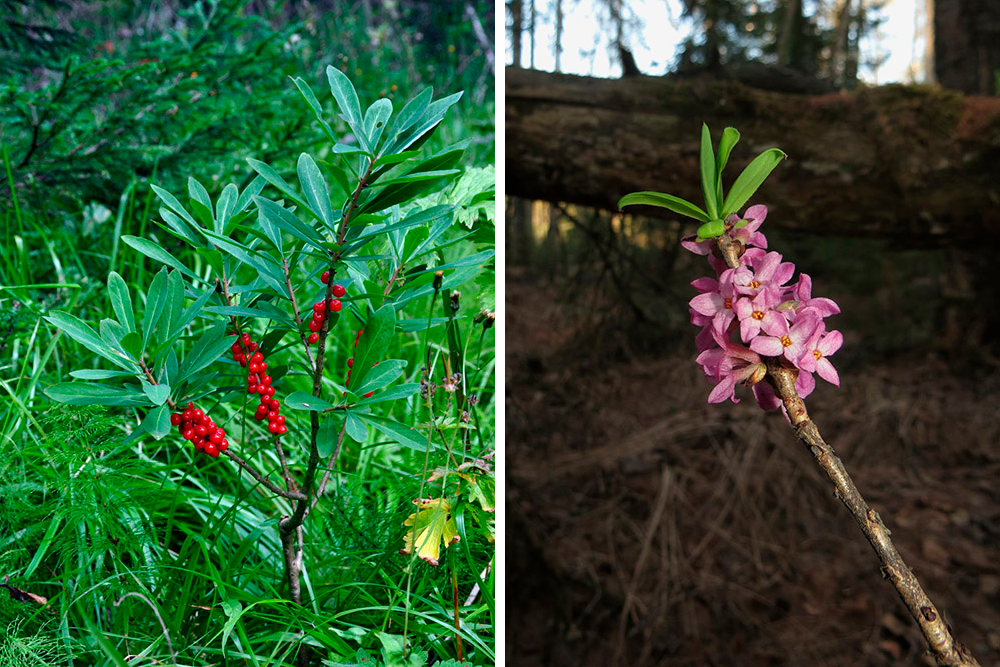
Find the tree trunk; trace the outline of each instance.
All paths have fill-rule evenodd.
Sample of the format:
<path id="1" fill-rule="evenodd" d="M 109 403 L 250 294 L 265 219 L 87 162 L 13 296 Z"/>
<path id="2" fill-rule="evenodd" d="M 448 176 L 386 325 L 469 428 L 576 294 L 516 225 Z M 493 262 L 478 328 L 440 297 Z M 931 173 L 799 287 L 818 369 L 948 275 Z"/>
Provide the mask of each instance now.
<path id="1" fill-rule="evenodd" d="M 943 243 L 982 238 L 982 229 L 1000 223 L 1000 99 L 970 97 L 925 87 L 893 86 L 817 96 L 774 93 L 751 89 L 735 81 L 636 77 L 618 81 L 506 69 L 506 116 L 507 194 L 527 198 L 571 202 L 615 211 L 619 197 L 642 189 L 664 192 L 702 203 L 698 163 L 700 123 L 707 122 L 716 140 L 726 125 L 737 127 L 744 137 L 733 153 L 723 179 L 727 187 L 749 160 L 768 147 L 781 147 L 789 156 L 748 203 L 766 203 L 770 208 L 769 225 L 836 234 L 893 237 L 912 243 Z M 678 217 L 665 209 L 641 208 L 642 212 L 673 219 Z"/>
<path id="2" fill-rule="evenodd" d="M 937 79 L 942 86 L 971 94 L 997 95 L 996 79 L 1000 70 L 1000 3 L 995 0 L 935 0 L 934 15 L 935 58 Z"/>

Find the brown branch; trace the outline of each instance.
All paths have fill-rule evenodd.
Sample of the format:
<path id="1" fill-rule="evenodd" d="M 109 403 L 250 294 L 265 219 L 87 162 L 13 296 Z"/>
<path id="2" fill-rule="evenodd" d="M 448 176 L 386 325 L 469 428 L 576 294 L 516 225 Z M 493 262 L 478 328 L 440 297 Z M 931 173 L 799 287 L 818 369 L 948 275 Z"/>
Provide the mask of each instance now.
<path id="1" fill-rule="evenodd" d="M 778 358 L 764 357 L 767 368 L 767 380 L 781 400 L 798 438 L 803 442 L 834 484 L 836 495 L 851 513 L 881 562 L 883 575 L 893 586 L 920 628 L 938 665 L 952 667 L 980 667 L 978 663 L 965 646 L 955 641 L 947 625 L 911 570 L 905 563 L 890 538 L 890 534 L 878 512 L 869 507 L 833 448 L 823 440 L 816 426 L 809 417 L 804 401 L 794 389 L 799 370 L 787 366 Z M 731 240 L 727 230 L 712 246 L 731 268 L 737 268 L 743 248 Z"/>
<path id="2" fill-rule="evenodd" d="M 270 482 L 267 477 L 263 475 L 241 458 L 230 450 L 227 449 L 223 454 L 231 459 L 259 482 L 277 495 L 293 500 L 302 501 L 306 499 L 305 495 L 299 492 L 284 490 Z"/>

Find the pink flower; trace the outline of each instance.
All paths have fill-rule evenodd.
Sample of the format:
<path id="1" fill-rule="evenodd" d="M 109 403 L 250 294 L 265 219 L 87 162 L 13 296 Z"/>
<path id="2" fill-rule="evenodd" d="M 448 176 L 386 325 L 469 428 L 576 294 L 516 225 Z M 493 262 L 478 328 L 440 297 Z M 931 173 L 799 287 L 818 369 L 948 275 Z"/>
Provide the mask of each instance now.
<path id="1" fill-rule="evenodd" d="M 814 308 L 822 318 L 824 317 L 842 312 L 838 305 L 830 299 L 821 297 L 817 298 L 811 298 L 811 279 L 809 275 L 802 273 L 793 291 L 794 297 L 798 304 L 798 308 Z"/>
<path id="2" fill-rule="evenodd" d="M 765 367 L 758 355 L 746 347 L 732 343 L 728 338 L 728 334 L 720 334 L 713 329 L 713 335 L 719 347 L 701 353 L 697 359 L 707 376 L 719 381 L 708 397 L 708 403 L 720 403 L 730 398 L 735 404 L 740 401 L 735 396 L 735 385 L 740 382 L 758 383 L 764 377 Z"/>
<path id="3" fill-rule="evenodd" d="M 827 357 L 833 355 L 843 344 L 843 335 L 838 331 L 825 332 L 825 325 L 821 324 L 813 334 L 807 346 L 807 352 L 802 358 L 800 367 L 804 370 L 817 373 L 820 377 L 834 385 L 839 387 L 839 375 L 834 367 Z"/>
<path id="4" fill-rule="evenodd" d="M 704 293 L 693 298 L 689 303 L 692 313 L 692 322 L 697 325 L 704 326 L 709 320 L 717 331 L 724 332 L 736 316 L 733 307 L 733 302 L 736 296 L 732 281 L 736 271 L 729 269 L 721 273 L 719 281 L 709 278 L 703 278 L 693 281 L 692 285 Z"/>
<path id="5" fill-rule="evenodd" d="M 767 241 L 764 235 L 757 231 L 767 216 L 767 208 L 763 205 L 756 205 L 748 208 L 743 215 L 743 220 L 747 220 L 747 225 L 739 229 L 734 229 L 732 235 L 734 239 L 739 241 L 746 246 L 754 246 L 767 249 Z"/>
<path id="6" fill-rule="evenodd" d="M 774 357 L 783 356 L 798 368 L 801 357 L 811 351 L 808 347 L 809 340 L 820 323 L 814 310 L 806 310 L 798 316 L 786 335 L 780 336 L 757 336 L 750 342 L 750 349 L 762 355 Z"/>
<path id="7" fill-rule="evenodd" d="M 740 324 L 741 337 L 744 343 L 748 343 L 759 334 L 762 329 L 769 335 L 779 337 L 788 333 L 789 328 L 788 323 L 784 316 L 774 309 L 779 299 L 776 292 L 770 289 L 763 289 L 754 298 L 742 297 L 737 300 L 734 308 Z"/>
<path id="8" fill-rule="evenodd" d="M 737 292 L 745 295 L 756 296 L 765 286 L 780 291 L 784 285 L 794 275 L 795 265 L 789 262 L 781 262 L 782 256 L 776 252 L 768 252 L 762 256 L 752 255 L 750 260 L 753 271 L 751 275 L 741 274 L 734 278 L 734 284 Z"/>

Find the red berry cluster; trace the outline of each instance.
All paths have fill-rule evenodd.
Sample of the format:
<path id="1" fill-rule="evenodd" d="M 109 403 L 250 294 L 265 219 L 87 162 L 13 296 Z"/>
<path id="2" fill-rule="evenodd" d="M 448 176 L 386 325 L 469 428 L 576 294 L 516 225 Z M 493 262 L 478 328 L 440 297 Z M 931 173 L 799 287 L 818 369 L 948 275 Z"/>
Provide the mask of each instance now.
<path id="1" fill-rule="evenodd" d="M 262 421 L 266 418 L 268 422 L 268 429 L 272 434 L 281 435 L 287 432 L 285 415 L 280 415 L 280 401 L 274 398 L 276 391 L 272 385 L 272 377 L 266 374 L 267 364 L 262 353 L 257 351 L 258 344 L 252 341 L 249 333 L 243 333 L 241 342 L 235 342 L 231 347 L 234 361 L 248 368 L 247 389 L 248 394 L 260 395 L 260 402 L 255 413 L 255 420 Z M 250 353 L 249 360 L 246 353 Z"/>
<path id="2" fill-rule="evenodd" d="M 205 453 L 216 459 L 222 451 L 227 451 L 229 444 L 225 436 L 225 430 L 217 425 L 212 419 L 201 410 L 194 407 L 193 402 L 188 402 L 187 407 L 183 412 L 171 414 L 170 421 L 171 425 L 176 426 L 184 439 L 191 441 L 197 450 Z"/>
<path id="3" fill-rule="evenodd" d="M 312 320 L 309 324 L 309 328 L 312 333 L 308 337 L 309 344 L 317 344 L 319 337 L 318 332 L 320 331 L 327 316 L 327 312 L 339 312 L 342 308 L 342 304 L 338 297 L 342 297 L 346 294 L 346 290 L 341 284 L 334 284 L 332 288 L 332 292 L 335 298 L 330 300 L 329 302 L 323 301 L 318 302 L 313 305 L 313 316 Z M 321 281 L 325 284 L 329 284 L 330 272 L 326 270 L 321 277 Z"/>
<path id="4" fill-rule="evenodd" d="M 354 359 L 352 357 L 347 360 L 348 371 L 345 383 L 345 387 L 349 387 L 350 378 Z M 354 345 L 355 349 L 359 342 L 360 338 L 364 331 L 364 328 L 357 333 Z M 362 396 L 364 399 L 372 396 L 374 392 L 368 392 Z M 374 362 L 373 367 L 378 365 L 378 362 Z"/>

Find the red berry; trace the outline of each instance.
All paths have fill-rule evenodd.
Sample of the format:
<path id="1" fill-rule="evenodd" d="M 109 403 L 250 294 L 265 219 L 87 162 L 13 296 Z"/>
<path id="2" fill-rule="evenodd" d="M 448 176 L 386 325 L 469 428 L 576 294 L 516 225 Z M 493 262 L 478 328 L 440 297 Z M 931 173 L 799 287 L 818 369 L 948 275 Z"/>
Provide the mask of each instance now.
<path id="1" fill-rule="evenodd" d="M 189 408 L 182 413 L 182 418 L 184 421 L 188 421 L 192 420 L 193 410 Z"/>
<path id="2" fill-rule="evenodd" d="M 188 428 L 183 432 L 182 437 L 187 440 L 193 440 L 195 436 L 195 433 L 193 429 Z"/>
<path id="3" fill-rule="evenodd" d="M 325 301 L 321 301 L 314 304 L 313 306 L 314 314 L 314 318 L 316 313 L 321 313 L 325 311 L 326 306 Z"/>
<path id="4" fill-rule="evenodd" d="M 224 439 L 224 433 L 221 429 L 217 429 L 210 437 L 211 442 L 217 445 L 219 443 Z"/>
<path id="5" fill-rule="evenodd" d="M 278 412 L 273 410 L 269 410 L 266 415 L 269 422 L 273 422 L 276 418 L 278 416 Z"/>
<path id="6" fill-rule="evenodd" d="M 245 345 L 250 345 L 251 341 L 251 337 L 249 333 L 243 333 L 242 336 L 242 341 L 243 341 Z"/>
<path id="7" fill-rule="evenodd" d="M 363 396 L 363 398 L 368 398 L 372 396 L 374 394 L 371 391 L 366 393 Z"/>
<path id="8" fill-rule="evenodd" d="M 348 368 L 353 368 L 353 357 L 347 360 L 347 364 Z"/>
<path id="9" fill-rule="evenodd" d="M 204 412 L 199 409 L 193 409 L 192 416 L 193 420 L 197 421 L 201 421 L 204 416 Z"/>
<path id="10" fill-rule="evenodd" d="M 181 424 L 182 419 L 181 414 L 175 413 L 170 415 L 170 422 L 172 426 L 177 426 Z"/>
<path id="11" fill-rule="evenodd" d="M 279 434 L 283 434 L 287 432 L 287 427 L 283 424 L 279 424 L 277 429 L 277 433 Z"/>
<path id="12" fill-rule="evenodd" d="M 277 434 L 280 426 L 278 423 L 274 422 L 270 422 L 268 426 L 268 430 L 273 434 Z"/>
<path id="13" fill-rule="evenodd" d="M 287 418 L 283 415 L 278 415 L 274 420 L 275 423 L 280 424 L 284 424 Z"/>
<path id="14" fill-rule="evenodd" d="M 325 284 L 329 282 L 330 275 L 330 271 L 325 271 L 321 276 L 321 282 Z"/>
<path id="15" fill-rule="evenodd" d="M 193 409 L 194 407 L 193 402 L 188 401 L 187 406 L 189 409 Z"/>
<path id="16" fill-rule="evenodd" d="M 250 360 L 252 362 L 260 363 L 263 362 L 264 358 L 263 354 L 259 352 L 255 352 L 252 356 Z"/>
<path id="17" fill-rule="evenodd" d="M 259 383 L 268 386 L 272 383 L 272 378 L 268 375 L 264 375 L 260 378 Z"/>
<path id="18" fill-rule="evenodd" d="M 247 393 L 252 394 L 256 393 L 259 385 L 257 384 L 248 383 L 247 388 Z"/>
<path id="19" fill-rule="evenodd" d="M 238 363 L 242 366 L 246 366 L 246 357 L 242 352 L 234 355 L 233 360 Z"/>
<path id="20" fill-rule="evenodd" d="M 342 308 L 342 302 L 338 299 L 331 300 L 329 308 L 331 312 L 339 312 Z"/>
<path id="21" fill-rule="evenodd" d="M 322 327 L 322 321 L 313 319 L 309 324 L 308 327 L 310 331 L 315 333 L 319 331 Z"/>
<path id="22" fill-rule="evenodd" d="M 217 458 L 219 455 L 219 451 L 216 445 L 212 443 L 208 443 L 204 449 L 205 453 L 214 458 Z"/>
<path id="23" fill-rule="evenodd" d="M 276 399 L 271 399 L 268 404 L 269 409 L 276 412 L 280 410 L 280 406 L 281 406 L 280 402 Z"/>
<path id="24" fill-rule="evenodd" d="M 207 425 L 199 425 L 193 429 L 196 435 L 203 437 L 207 435 L 209 431 Z"/>
<path id="25" fill-rule="evenodd" d="M 236 342 L 231 346 L 231 350 L 234 354 L 242 352 L 242 347 L 240 343 Z"/>
<path id="26" fill-rule="evenodd" d="M 200 452 L 205 451 L 205 444 L 204 440 L 200 439 L 197 439 L 194 443 L 195 449 Z"/>
<path id="27" fill-rule="evenodd" d="M 254 342 L 250 342 L 247 347 L 252 352 L 256 351 L 258 348 L 258 343 Z"/>
<path id="28" fill-rule="evenodd" d="M 218 444 L 218 448 L 220 452 L 225 451 L 228 449 L 229 444 L 227 439 L 223 439 L 221 443 Z"/>
<path id="29" fill-rule="evenodd" d="M 262 396 L 266 396 L 269 398 L 273 396 L 276 392 L 275 388 L 273 386 L 269 386 L 267 387 L 266 387 L 264 392 L 260 392 Z"/>
<path id="30" fill-rule="evenodd" d="M 311 333 L 308 338 L 309 345 L 310 344 L 316 344 L 318 341 L 319 337 L 318 333 Z"/>
<path id="31" fill-rule="evenodd" d="M 268 387 L 263 385 L 258 385 L 257 389 L 257 393 L 262 396 L 266 395 L 266 390 L 267 392 Z"/>
<path id="32" fill-rule="evenodd" d="M 259 372 L 264 374 L 267 370 L 268 366 L 266 362 L 263 362 L 259 364 Z"/>
<path id="33" fill-rule="evenodd" d="M 332 289 L 332 292 L 335 297 L 343 297 L 346 293 L 346 289 L 340 284 L 335 284 Z"/>
<path id="34" fill-rule="evenodd" d="M 260 364 L 255 362 L 251 362 L 248 367 L 248 369 L 251 373 L 256 374 L 261 371 Z"/>

